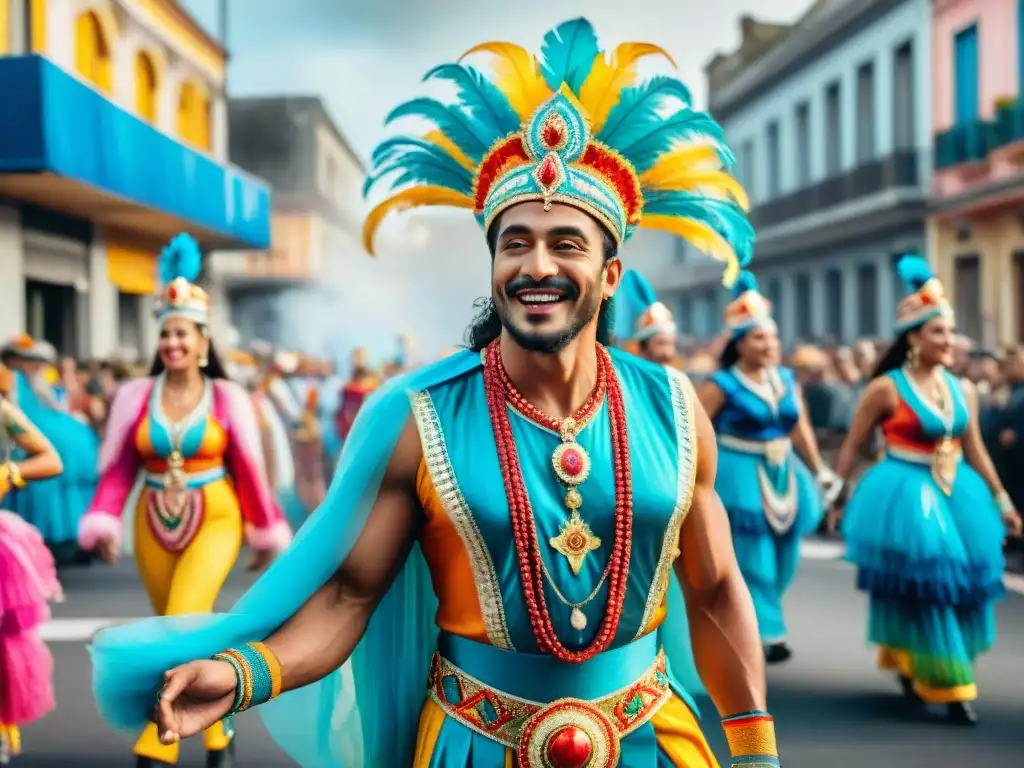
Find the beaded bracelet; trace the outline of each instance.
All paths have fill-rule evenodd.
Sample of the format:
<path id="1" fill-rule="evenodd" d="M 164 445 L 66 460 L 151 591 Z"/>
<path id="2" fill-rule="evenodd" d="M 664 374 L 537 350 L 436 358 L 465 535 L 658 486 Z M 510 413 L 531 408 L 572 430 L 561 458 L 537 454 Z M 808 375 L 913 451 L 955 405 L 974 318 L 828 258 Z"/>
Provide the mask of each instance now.
<path id="1" fill-rule="evenodd" d="M 780 765 L 775 735 L 774 720 L 767 712 L 757 710 L 724 718 L 722 722 L 732 758 L 731 768 L 779 768 Z"/>
<path id="2" fill-rule="evenodd" d="M 234 669 L 237 679 L 235 700 L 228 716 L 241 712 L 264 703 L 280 695 L 282 679 L 279 662 L 274 654 L 262 643 L 248 643 L 238 648 L 232 648 L 213 655 L 213 659 L 229 663 Z"/>
<path id="3" fill-rule="evenodd" d="M 1012 500 L 1007 491 L 1003 490 L 994 495 L 995 502 L 1000 512 L 1004 514 L 1014 511 L 1014 505 Z"/>
<path id="4" fill-rule="evenodd" d="M 17 489 L 21 489 L 25 488 L 27 484 L 22 475 L 20 468 L 13 461 L 9 461 L 4 466 L 7 471 L 8 477 L 11 487 Z"/>

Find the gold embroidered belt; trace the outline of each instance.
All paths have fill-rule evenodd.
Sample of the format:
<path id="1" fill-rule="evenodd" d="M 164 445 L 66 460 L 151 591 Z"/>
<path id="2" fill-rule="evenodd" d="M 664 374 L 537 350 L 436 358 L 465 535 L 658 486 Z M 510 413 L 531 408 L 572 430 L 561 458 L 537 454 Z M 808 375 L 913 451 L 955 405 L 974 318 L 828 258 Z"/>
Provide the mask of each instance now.
<path id="1" fill-rule="evenodd" d="M 735 451 L 748 454 L 764 456 L 767 463 L 773 466 L 781 466 L 792 452 L 792 441 L 788 438 L 782 438 L 761 441 L 742 438 L 726 434 L 720 434 L 717 439 L 721 445 Z"/>
<path id="2" fill-rule="evenodd" d="M 615 768 L 620 760 L 620 740 L 647 722 L 672 696 L 663 649 L 659 650 L 653 663 L 638 679 L 617 691 L 593 700 L 562 698 L 546 703 L 536 702 L 500 691 L 473 677 L 438 653 L 434 654 L 428 679 L 428 694 L 448 716 L 470 729 L 515 751 L 519 768 L 565 768 L 571 766 L 586 766 L 590 768 Z"/>
<path id="3" fill-rule="evenodd" d="M 951 495 L 955 483 L 958 467 L 963 458 L 963 452 L 959 440 L 944 439 L 932 451 L 916 451 L 895 446 L 889 446 L 886 451 L 891 457 L 904 462 L 930 467 L 932 477 L 936 484 L 945 495 Z"/>
<path id="4" fill-rule="evenodd" d="M 717 436 L 722 446 L 741 453 L 764 456 L 764 463 L 757 466 L 759 486 L 761 493 L 766 520 L 773 531 L 780 536 L 787 534 L 796 521 L 798 509 L 797 484 L 794 470 L 790 464 L 788 470 L 785 490 L 779 491 L 765 469 L 765 464 L 774 469 L 782 468 L 792 452 L 792 441 L 786 438 L 764 441 L 756 441 L 725 434 Z"/>

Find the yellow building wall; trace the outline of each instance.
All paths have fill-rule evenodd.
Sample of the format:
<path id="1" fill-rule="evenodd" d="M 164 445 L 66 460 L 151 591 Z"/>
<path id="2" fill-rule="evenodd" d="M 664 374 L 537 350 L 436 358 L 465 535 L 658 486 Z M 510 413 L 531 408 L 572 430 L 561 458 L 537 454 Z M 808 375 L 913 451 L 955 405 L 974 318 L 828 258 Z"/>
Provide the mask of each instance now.
<path id="1" fill-rule="evenodd" d="M 161 247 L 160 243 L 148 243 L 140 239 L 107 231 L 106 236 L 107 262 L 108 278 L 121 293 L 143 295 L 156 295 L 158 288 L 158 276 L 157 255 Z"/>
<path id="2" fill-rule="evenodd" d="M 216 41 L 212 40 L 202 29 L 182 8 L 176 0 L 131 0 L 134 6 L 146 13 L 159 28 L 179 45 L 185 55 L 205 70 L 209 71 L 219 80 L 223 80 L 226 70 L 227 61 L 226 54 Z"/>
<path id="3" fill-rule="evenodd" d="M 948 296 L 955 302 L 957 294 L 956 275 L 957 257 L 977 255 L 979 259 L 980 306 L 983 314 L 981 323 L 983 338 L 975 341 L 1000 347 L 1011 346 L 1022 342 L 1018 335 L 1022 298 L 1018 293 L 1018 276 L 1014 264 L 1014 253 L 1024 252 L 1024 231 L 1016 214 L 1009 212 L 981 218 L 966 219 L 970 228 L 969 236 L 962 239 L 958 236 L 956 221 L 930 218 L 927 225 L 932 261 Z"/>
<path id="4" fill-rule="evenodd" d="M 30 11 L 31 38 L 31 49 L 33 53 L 46 54 L 47 38 L 46 30 L 47 24 L 47 0 L 31 0 Z"/>

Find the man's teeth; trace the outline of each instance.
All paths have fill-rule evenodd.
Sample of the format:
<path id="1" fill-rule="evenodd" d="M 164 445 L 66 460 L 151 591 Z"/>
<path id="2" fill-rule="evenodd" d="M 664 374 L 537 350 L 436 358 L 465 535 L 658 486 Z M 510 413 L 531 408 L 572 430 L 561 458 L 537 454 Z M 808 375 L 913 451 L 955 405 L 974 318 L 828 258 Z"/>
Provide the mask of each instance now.
<path id="1" fill-rule="evenodd" d="M 529 304 L 553 303 L 560 301 L 563 297 L 557 294 L 520 294 L 518 297 L 521 302 Z"/>

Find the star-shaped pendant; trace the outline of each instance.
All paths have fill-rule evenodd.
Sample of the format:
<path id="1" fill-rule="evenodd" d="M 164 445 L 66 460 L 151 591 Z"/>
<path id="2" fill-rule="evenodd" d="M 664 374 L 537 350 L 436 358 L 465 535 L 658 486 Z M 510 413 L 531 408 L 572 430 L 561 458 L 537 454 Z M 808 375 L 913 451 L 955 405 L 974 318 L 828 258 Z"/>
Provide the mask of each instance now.
<path id="1" fill-rule="evenodd" d="M 601 544 L 601 539 L 595 536 L 587 523 L 574 510 L 570 518 L 562 525 L 559 536 L 549 539 L 550 545 L 567 559 L 574 575 L 578 575 L 585 557 L 591 552 L 597 550 Z"/>

